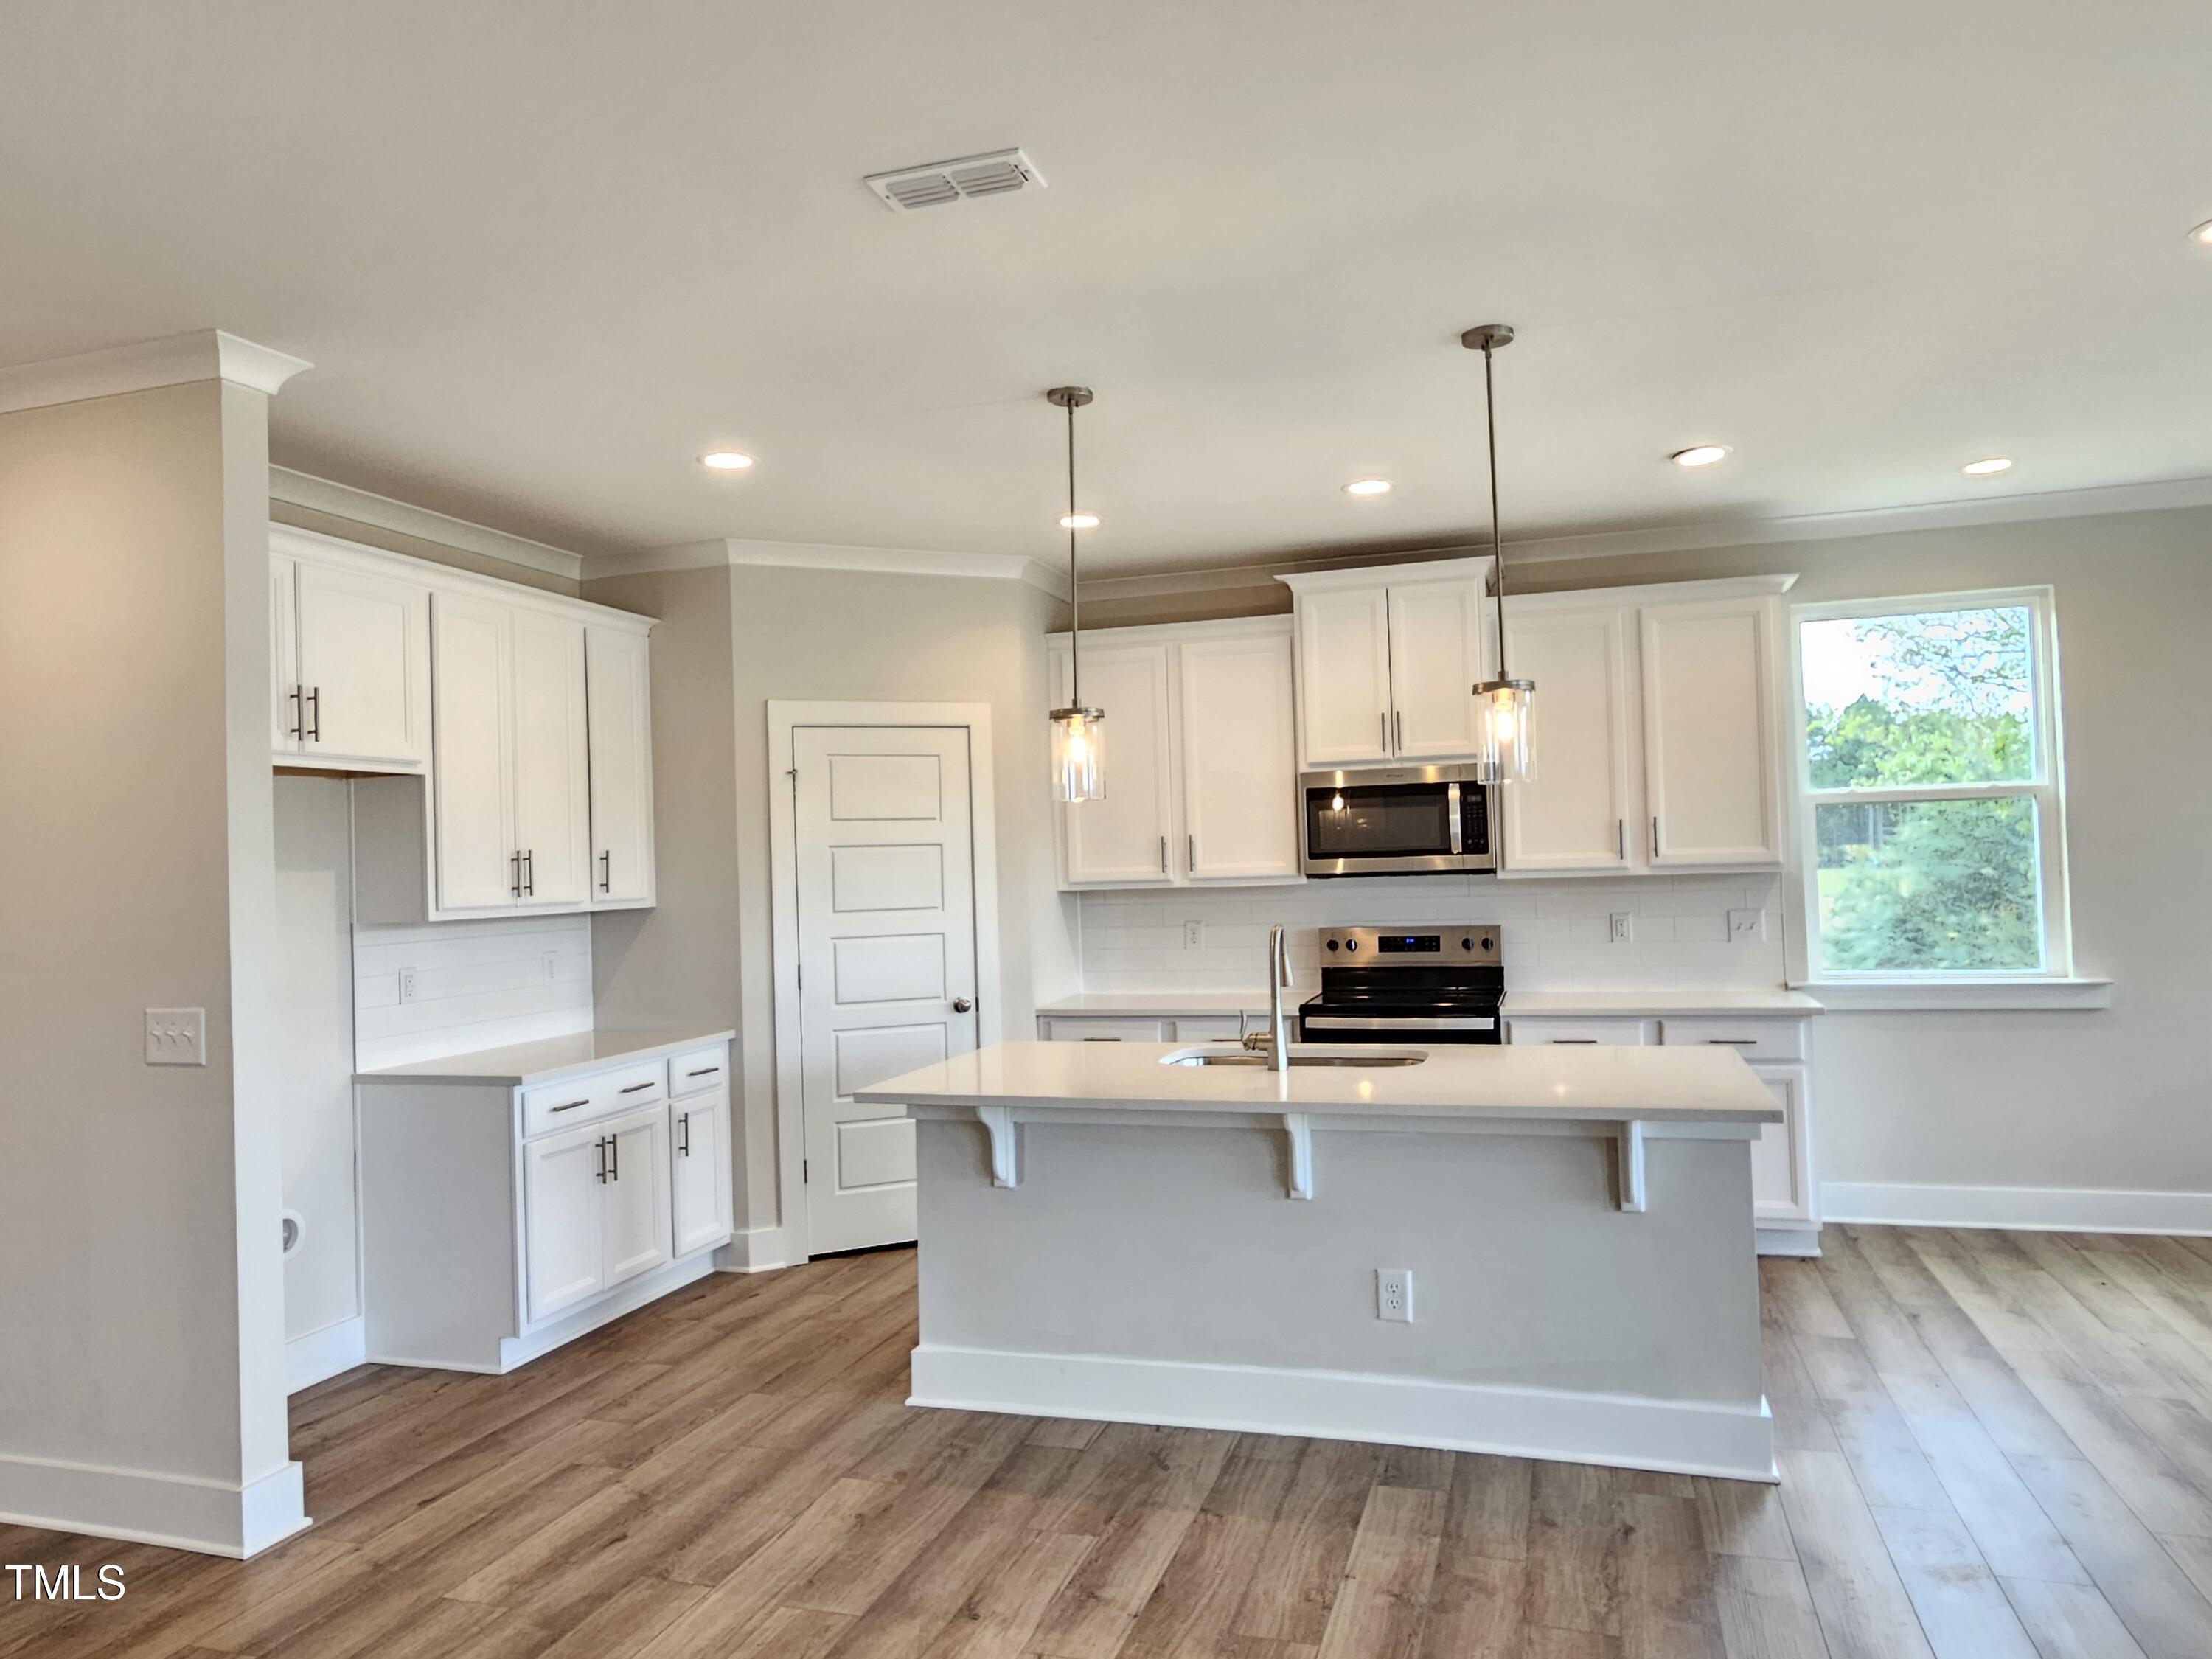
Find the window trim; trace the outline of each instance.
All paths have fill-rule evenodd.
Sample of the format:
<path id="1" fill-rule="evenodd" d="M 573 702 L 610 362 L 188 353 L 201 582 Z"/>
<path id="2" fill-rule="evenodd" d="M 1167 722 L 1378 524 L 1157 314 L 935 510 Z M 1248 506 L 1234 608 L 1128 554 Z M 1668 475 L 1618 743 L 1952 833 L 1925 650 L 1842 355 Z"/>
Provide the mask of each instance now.
<path id="1" fill-rule="evenodd" d="M 1788 675 L 1793 872 L 1797 925 L 1788 942 L 1790 985 L 1833 995 L 1837 1007 L 2007 1006 L 2008 988 L 2023 993 L 2015 1006 L 2102 1006 L 2109 1004 L 2109 981 L 2077 980 L 2074 964 L 2064 818 L 2064 761 L 2060 716 L 2061 678 L 2054 589 L 2042 585 L 1901 594 L 1793 605 L 1789 610 Z M 1811 785 L 1802 654 L 1802 624 L 1810 622 L 1903 616 L 1935 611 L 2026 607 L 2031 614 L 2031 706 L 2038 775 L 2027 782 L 1815 791 Z M 1843 799 L 1871 804 L 1940 799 L 2028 798 L 2035 801 L 2043 954 L 2041 969 L 1849 971 L 1815 969 L 1818 910 L 1815 808 Z M 2049 1000 L 2058 987 L 2106 987 L 2103 999 Z"/>

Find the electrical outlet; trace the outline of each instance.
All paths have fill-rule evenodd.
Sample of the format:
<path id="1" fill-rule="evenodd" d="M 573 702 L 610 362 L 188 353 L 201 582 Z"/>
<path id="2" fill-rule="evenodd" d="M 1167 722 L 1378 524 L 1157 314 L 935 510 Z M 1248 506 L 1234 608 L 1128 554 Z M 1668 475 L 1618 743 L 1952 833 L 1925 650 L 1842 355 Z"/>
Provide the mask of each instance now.
<path id="1" fill-rule="evenodd" d="M 1610 942 L 1616 944 L 1624 944 L 1632 941 L 1632 917 L 1631 913 L 1618 912 L 1610 914 Z"/>
<path id="2" fill-rule="evenodd" d="M 542 957 L 544 981 L 550 983 L 556 978 L 556 953 L 552 951 L 547 951 L 542 953 Z"/>
<path id="3" fill-rule="evenodd" d="M 1763 911 L 1756 909 L 1730 909 L 1727 914 L 1728 936 L 1730 942 L 1740 944 L 1759 942 L 1764 938 Z"/>
<path id="4" fill-rule="evenodd" d="M 207 1062 L 205 1038 L 205 1012 L 204 1009 L 145 1009 L 144 1032 L 145 1063 L 150 1065 L 179 1066 L 204 1066 Z"/>
<path id="5" fill-rule="evenodd" d="M 1413 1279 L 1410 1269 L 1378 1268 L 1376 1272 L 1377 1318 L 1385 1322 L 1413 1322 Z"/>
<path id="6" fill-rule="evenodd" d="M 402 968 L 398 974 L 398 1000 L 402 1005 L 414 1003 L 418 998 L 416 971 L 411 968 Z"/>
<path id="7" fill-rule="evenodd" d="M 1183 925 L 1183 948 L 1187 950 L 1202 949 L 1204 945 L 1204 921 L 1198 920 L 1187 920 Z"/>

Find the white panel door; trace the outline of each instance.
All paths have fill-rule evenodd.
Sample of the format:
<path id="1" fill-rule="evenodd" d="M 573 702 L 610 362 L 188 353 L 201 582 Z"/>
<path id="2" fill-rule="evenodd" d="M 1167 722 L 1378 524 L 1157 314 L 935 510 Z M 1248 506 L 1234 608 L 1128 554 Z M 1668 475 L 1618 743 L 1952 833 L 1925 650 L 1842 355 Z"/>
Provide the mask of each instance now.
<path id="1" fill-rule="evenodd" d="M 520 609 L 512 616 L 514 840 L 523 856 L 523 906 L 582 905 L 590 896 L 589 741 L 587 730 L 584 626 L 578 620 Z"/>
<path id="2" fill-rule="evenodd" d="M 296 635 L 295 564 L 292 560 L 272 556 L 270 568 L 271 613 L 271 744 L 280 763 L 300 748 Z"/>
<path id="3" fill-rule="evenodd" d="M 1516 677 L 1533 679 L 1537 688 L 1531 708 L 1534 776 L 1501 787 L 1502 876 L 1565 871 L 1620 871 L 1638 863 L 1644 839 L 1631 833 L 1626 618 L 1619 608 L 1512 614 L 1509 601 L 1508 659 Z"/>
<path id="4" fill-rule="evenodd" d="M 524 1143 L 523 1151 L 527 1316 L 534 1323 L 595 1297 L 605 1287 L 604 1207 L 602 1198 L 606 1164 L 604 1126 L 589 1126 Z"/>
<path id="5" fill-rule="evenodd" d="M 726 1085 L 704 1093 L 677 1099 L 672 1104 L 672 1205 L 675 1254 L 679 1257 L 727 1241 L 732 1230 L 732 1185 L 729 1138 L 729 1095 Z"/>
<path id="6" fill-rule="evenodd" d="M 853 1103 L 854 1091 L 976 1045 L 978 1026 L 968 730 L 963 727 L 802 727 L 794 732 L 796 854 L 807 1199 L 805 1248 L 810 1255 L 902 1242 L 915 1237 L 914 1124 L 895 1109 Z"/>
<path id="7" fill-rule="evenodd" d="M 1170 769 L 1168 647 L 1163 645 L 1085 647 L 1082 653 L 1082 691 L 1087 705 L 1105 710 L 1102 759 L 1105 785 L 1103 799 L 1060 806 L 1069 885 L 1165 883 L 1181 849 L 1170 849 L 1175 832 Z M 1066 654 L 1054 653 L 1060 678 L 1056 697 L 1066 696 Z"/>
<path id="8" fill-rule="evenodd" d="M 1753 1070 L 1786 1115 L 1784 1123 L 1761 1125 L 1761 1136 L 1752 1146 L 1752 1182 L 1756 1218 L 1762 1223 L 1807 1220 L 1811 1217 L 1811 1178 L 1809 1149 L 1805 1134 L 1805 1107 L 1808 1068 L 1803 1066 L 1760 1066 Z"/>
<path id="9" fill-rule="evenodd" d="M 606 1141 L 607 1177 L 602 1187 L 605 1252 L 604 1287 L 610 1289 L 672 1261 L 670 1122 L 667 1107 L 662 1104 L 609 1121 L 599 1127 Z"/>
<path id="10" fill-rule="evenodd" d="M 1757 599 L 1645 606 L 1641 612 L 1641 635 L 1648 849 L 1656 867 L 1779 863 L 1780 829 L 1771 665 L 1771 605 Z"/>
<path id="11" fill-rule="evenodd" d="M 1391 682 L 1389 590 L 1379 585 L 1371 587 L 1299 593 L 1296 600 L 1299 720 L 1303 764 L 1309 768 L 1374 763 L 1391 758 L 1390 706 Z"/>
<path id="12" fill-rule="evenodd" d="M 1389 592 L 1389 645 L 1393 751 L 1401 760 L 1436 761 L 1472 758 L 1477 745 L 1477 708 L 1471 686 L 1487 677 L 1485 583 L 1478 579 L 1393 586 Z"/>
<path id="13" fill-rule="evenodd" d="M 437 902 L 441 911 L 512 907 L 517 902 L 520 870 L 511 813 L 510 703 L 514 690 L 509 664 L 509 613 L 505 607 L 483 599 L 441 592 L 432 602 L 434 829 Z"/>
<path id="14" fill-rule="evenodd" d="M 1291 641 L 1285 635 L 1190 641 L 1177 647 L 1188 872 L 1192 880 L 1297 880 L 1300 869 Z"/>
<path id="15" fill-rule="evenodd" d="M 325 761 L 418 769 L 429 757 L 429 711 L 422 666 L 428 648 L 428 597 L 426 588 L 393 577 L 302 560 L 296 565 L 297 665 L 294 680 L 305 689 L 303 752 Z"/>
<path id="16" fill-rule="evenodd" d="M 592 902 L 603 906 L 650 903 L 654 895 L 648 636 L 625 629 L 587 625 L 586 644 L 589 744 Z"/>

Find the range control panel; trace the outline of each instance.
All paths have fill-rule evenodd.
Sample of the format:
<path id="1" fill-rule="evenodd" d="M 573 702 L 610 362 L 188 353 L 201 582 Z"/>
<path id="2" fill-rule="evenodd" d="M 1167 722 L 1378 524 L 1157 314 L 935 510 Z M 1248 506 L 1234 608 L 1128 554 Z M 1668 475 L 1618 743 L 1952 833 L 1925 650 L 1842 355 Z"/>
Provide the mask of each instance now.
<path id="1" fill-rule="evenodd" d="M 1407 927 L 1353 927 L 1323 929 L 1319 936 L 1324 962 L 1355 961 L 1378 965 L 1428 966 L 1451 963 L 1495 965 L 1500 962 L 1499 932 L 1494 924 L 1470 923 L 1439 927 L 1434 924 Z"/>

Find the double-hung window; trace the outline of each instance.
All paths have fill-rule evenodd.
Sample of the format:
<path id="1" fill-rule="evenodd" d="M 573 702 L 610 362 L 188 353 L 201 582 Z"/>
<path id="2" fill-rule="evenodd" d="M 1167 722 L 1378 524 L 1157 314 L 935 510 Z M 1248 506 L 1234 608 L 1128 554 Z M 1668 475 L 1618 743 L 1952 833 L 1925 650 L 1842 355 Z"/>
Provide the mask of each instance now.
<path id="1" fill-rule="evenodd" d="M 1802 861 L 1808 883 L 1808 969 L 1816 981 L 1956 981 L 2063 977 L 2070 973 L 2057 691 L 2056 639 L 2050 590 L 2039 588 L 1800 607 L 1796 611 Z"/>

